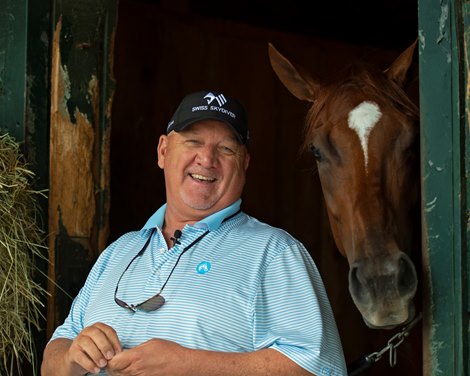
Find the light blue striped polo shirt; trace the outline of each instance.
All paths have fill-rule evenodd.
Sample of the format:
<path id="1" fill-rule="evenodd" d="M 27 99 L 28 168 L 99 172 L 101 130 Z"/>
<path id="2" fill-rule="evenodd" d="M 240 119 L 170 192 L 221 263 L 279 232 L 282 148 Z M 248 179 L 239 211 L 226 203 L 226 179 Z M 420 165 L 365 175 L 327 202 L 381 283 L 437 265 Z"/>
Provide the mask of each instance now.
<path id="1" fill-rule="evenodd" d="M 84 285 L 74 300 L 69 314 L 64 323 L 55 330 L 52 339 L 62 337 L 73 339 L 83 328 L 97 322 L 103 322 L 115 328 L 123 348 L 132 348 L 152 338 L 164 338 L 190 348 L 229 352 L 247 352 L 265 348 L 276 349 L 307 370 L 317 375 L 342 376 L 347 374 L 342 348 L 333 314 L 319 273 L 310 255 L 302 244 L 285 231 L 268 225 L 242 212 L 224 222 L 223 220 L 238 211 L 241 205 L 239 201 L 193 225 L 186 225 L 182 230 L 181 243 L 168 249 L 161 231 L 166 205 L 162 206 L 147 222 L 141 231 L 129 232 L 114 242 L 102 253 L 90 272 Z M 182 250 L 208 229 L 209 233 L 182 256 L 162 293 L 167 302 L 159 309 L 151 312 L 133 312 L 117 305 L 114 300 L 114 292 L 119 278 L 132 259 L 141 249 L 150 235 L 154 234 L 145 252 L 135 260 L 123 276 L 119 285 L 118 298 L 129 304 L 139 304 L 157 293 L 168 276 Z"/>

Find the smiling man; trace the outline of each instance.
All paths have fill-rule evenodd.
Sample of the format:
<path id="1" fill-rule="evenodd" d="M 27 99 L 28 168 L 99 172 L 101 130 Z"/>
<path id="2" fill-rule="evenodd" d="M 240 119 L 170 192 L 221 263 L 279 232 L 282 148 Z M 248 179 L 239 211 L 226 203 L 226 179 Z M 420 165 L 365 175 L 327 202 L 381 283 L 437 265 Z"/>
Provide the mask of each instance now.
<path id="1" fill-rule="evenodd" d="M 117 376 L 186 375 L 220 376 L 225 375 L 346 375 L 344 358 L 333 314 L 318 270 L 305 247 L 288 233 L 259 221 L 241 211 L 241 198 L 250 157 L 247 146 L 249 136 L 246 113 L 239 102 L 220 93 L 204 91 L 187 95 L 177 109 L 158 145 L 158 166 L 164 170 L 167 202 L 150 218 L 142 229 L 125 234 L 103 252 L 92 269 L 83 287 L 75 299 L 65 322 L 56 329 L 44 352 L 42 376 L 81 375 L 92 373 Z"/>

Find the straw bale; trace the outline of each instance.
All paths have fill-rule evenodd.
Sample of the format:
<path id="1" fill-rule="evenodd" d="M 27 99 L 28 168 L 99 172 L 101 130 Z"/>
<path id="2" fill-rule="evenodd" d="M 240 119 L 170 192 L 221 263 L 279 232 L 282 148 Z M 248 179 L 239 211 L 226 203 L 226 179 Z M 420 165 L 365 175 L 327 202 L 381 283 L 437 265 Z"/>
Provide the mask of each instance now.
<path id="1" fill-rule="evenodd" d="M 9 375 L 21 373 L 21 363 L 25 360 L 34 365 L 36 351 L 33 339 L 33 329 L 40 330 L 39 325 L 46 297 L 46 291 L 34 280 L 38 272 L 34 260 L 44 255 L 45 246 L 44 233 L 40 227 L 40 213 L 36 199 L 45 193 L 32 189 L 34 174 L 28 168 L 21 153 L 19 144 L 9 134 L 0 135 L 0 324 L 0 375 Z M 36 375 L 38 370 L 33 370 Z"/>

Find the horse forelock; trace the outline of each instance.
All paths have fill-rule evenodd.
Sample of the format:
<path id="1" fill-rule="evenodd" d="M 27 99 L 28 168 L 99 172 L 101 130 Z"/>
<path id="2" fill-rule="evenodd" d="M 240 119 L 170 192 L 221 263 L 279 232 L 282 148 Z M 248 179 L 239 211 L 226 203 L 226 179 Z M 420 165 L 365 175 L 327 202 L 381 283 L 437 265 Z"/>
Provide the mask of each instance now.
<path id="1" fill-rule="evenodd" d="M 303 150 L 308 147 L 315 131 L 323 125 L 322 118 L 325 107 L 335 101 L 339 101 L 355 92 L 360 93 L 368 98 L 379 98 L 386 101 L 411 120 L 417 126 L 419 119 L 419 111 L 417 106 L 399 85 L 393 81 L 388 79 L 385 74 L 376 67 L 363 63 L 356 63 L 347 67 L 322 84 L 313 103 L 308 112 L 305 121 Z M 351 110 L 346 104 L 342 105 L 339 103 L 336 105 L 337 111 L 342 111 L 345 118 Z"/>

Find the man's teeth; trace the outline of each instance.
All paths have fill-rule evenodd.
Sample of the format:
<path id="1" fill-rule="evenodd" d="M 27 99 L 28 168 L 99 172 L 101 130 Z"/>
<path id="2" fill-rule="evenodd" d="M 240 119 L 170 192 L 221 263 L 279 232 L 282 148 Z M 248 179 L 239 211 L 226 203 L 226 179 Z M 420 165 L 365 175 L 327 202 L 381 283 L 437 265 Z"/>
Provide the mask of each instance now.
<path id="1" fill-rule="evenodd" d="M 191 176 L 192 178 L 204 181 L 208 181 L 210 182 L 215 181 L 215 179 L 210 177 L 208 177 L 201 175 L 195 174 L 191 174 Z"/>

